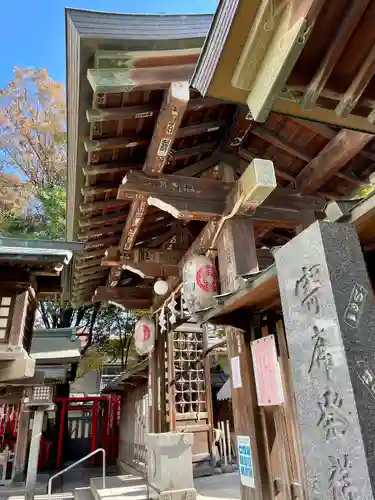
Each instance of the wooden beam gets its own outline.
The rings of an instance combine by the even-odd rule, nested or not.
[[[338,29],[333,39],[330,43],[322,61],[306,90],[302,102],[302,106],[306,109],[310,109],[314,107],[332,72],[344,51],[361,18],[369,4],[370,0],[360,0],[352,2],[347,8],[343,18],[340,22]]]
[[[124,51],[112,50],[96,50],[94,58],[95,62],[94,65],[97,69],[110,67],[129,68],[149,67],[160,66],[172,66],[176,64],[187,63],[196,63],[201,52],[201,48],[182,48],[184,49],[158,50]]]
[[[99,257],[103,255],[104,255],[105,249],[104,247],[96,249],[86,251],[81,254],[78,259],[79,262],[86,261],[89,259]]]
[[[86,152],[91,153],[97,151],[116,149],[123,149],[143,146],[147,146],[151,140],[147,137],[142,137],[142,135],[134,135],[132,136],[128,136],[114,137],[95,140],[89,139],[85,140],[84,144]]]
[[[99,184],[91,186],[85,186],[81,188],[81,194],[84,196],[91,196],[99,194],[104,194],[108,193],[115,194],[118,189],[119,184],[115,182],[110,182],[112,183],[107,183]]]
[[[114,287],[106,286],[99,286],[95,291],[93,299],[94,302],[101,301],[121,301],[130,300],[134,301],[141,300],[152,300],[153,292],[152,288],[138,287],[134,287],[118,286]]]
[[[274,12],[272,8],[258,11],[258,17],[263,15],[263,19],[257,19],[256,33],[251,32],[245,46],[233,78],[246,79],[241,88],[250,89],[247,101],[252,117],[256,121],[265,122],[275,100],[284,86],[311,32],[311,27],[318,15],[325,0],[305,0],[301,2],[282,2],[278,12]],[[253,72],[248,70],[250,63],[256,64],[259,60],[258,66]],[[267,32],[264,28],[265,23],[271,27]],[[273,68],[271,74],[269,68]]]
[[[99,286],[99,284],[103,283],[105,276],[101,276],[103,277],[90,277],[90,279],[85,279],[84,281],[80,281],[79,277],[76,278],[73,282],[73,288],[75,293],[78,293],[85,290],[90,287],[95,288],[93,287]]]
[[[269,131],[265,128],[258,125],[251,128],[251,133],[259,137],[275,147],[285,152],[294,157],[296,157],[306,162],[312,161],[312,157],[303,151],[280,138],[275,134]]]
[[[184,255],[184,251],[163,251],[146,248],[139,248],[125,252],[121,256],[117,247],[108,250],[102,261],[101,265],[105,267],[119,268],[132,271],[144,278],[162,277],[173,276],[177,276],[179,270],[178,263]]]
[[[163,174],[156,178],[147,177],[143,172],[131,171],[126,176],[118,192],[118,196],[125,199],[130,199],[135,196],[139,195],[151,197],[147,202],[162,209],[161,205],[155,204],[154,198],[160,200],[164,203],[170,203],[184,211],[184,205],[188,211],[192,207],[192,203],[196,203],[197,212],[200,206],[205,207],[210,211],[218,209],[226,202],[228,196],[239,183],[233,182],[226,182],[208,179],[186,177],[174,175]],[[321,196],[301,196],[297,191],[287,188],[277,187],[263,203],[261,207],[284,210],[304,210],[323,211],[326,201]]]
[[[118,174],[122,173],[124,175],[130,170],[135,170],[140,169],[144,166],[140,164],[138,165],[120,165],[114,162],[115,163],[98,164],[88,165],[83,167],[82,170],[85,176],[89,176],[113,174]]]
[[[154,116],[159,112],[159,106],[156,104],[143,104],[145,105],[133,106],[126,106],[122,107],[110,108],[98,109],[100,108],[91,109],[86,111],[86,115],[88,123],[102,122],[114,120],[122,120],[134,118],[137,119],[142,118],[146,118]]]
[[[172,224],[169,229],[165,227],[166,231],[164,233],[151,239],[151,240],[148,244],[150,248],[158,248],[160,245],[165,243],[168,239],[171,240],[176,234],[176,228],[175,224]]]
[[[322,186],[331,177],[338,172],[354,157],[358,154],[361,149],[373,139],[374,135],[344,129],[337,134],[321,151],[296,177],[296,182],[297,190],[302,194],[311,194]]]
[[[247,106],[240,106],[237,110],[233,119],[233,122],[231,126],[228,130],[228,134],[226,138],[227,147],[230,150],[238,148],[242,143],[247,135],[253,123],[251,119],[251,115],[248,110]]]
[[[103,273],[103,268],[100,263],[99,265],[93,266],[85,269],[81,269],[79,273],[79,277],[82,277],[91,275],[95,274],[99,274],[99,275]]]
[[[173,161],[184,160],[196,155],[200,156],[205,154],[210,153],[218,149],[218,142],[214,141],[209,142],[200,144],[196,146],[191,147],[178,150],[173,150],[172,156]]]
[[[82,260],[75,263],[74,267],[76,271],[81,271],[88,270],[92,267],[94,267],[101,264],[102,259],[100,256],[99,258],[86,260]]]
[[[179,127],[189,99],[189,86],[188,82],[177,82],[171,84],[168,90],[165,94],[164,102],[158,118],[152,140],[147,153],[145,164],[143,170],[145,174],[155,176],[159,175],[164,168],[175,137]],[[127,250],[131,249],[135,242],[141,225],[147,210],[147,202],[144,198],[133,203],[129,213],[120,243],[120,250]]]
[[[118,190],[118,199],[133,199],[134,195],[153,196],[164,195],[181,196],[193,199],[197,201],[197,196],[200,200],[217,200],[221,201],[225,200],[228,194],[233,188],[234,184],[221,182],[216,180],[161,174],[156,178],[147,176],[144,172],[134,171],[130,171],[124,178],[121,185]]]
[[[340,101],[335,111],[337,115],[347,117],[352,110],[353,110],[366,88],[368,86],[374,75],[375,67],[375,45],[373,45],[371,51],[369,52],[360,69],[347,90],[340,100]]]
[[[122,232],[124,225],[124,223],[120,223],[116,225],[106,226],[95,227],[94,229],[81,229],[80,234],[79,232],[80,239],[84,239],[85,238],[87,239],[96,237],[115,233]]]
[[[86,151],[89,152],[112,149],[122,149],[132,147],[137,147],[146,145],[150,143],[151,139],[147,138],[143,138],[139,136],[118,137],[95,140],[87,140],[84,142]],[[173,140],[179,138],[184,138],[211,132],[217,131],[226,124],[225,120],[214,120],[216,121],[203,122],[183,127],[177,130],[174,136]],[[171,148],[173,141],[169,143]]]
[[[151,117],[155,117],[158,115],[160,108],[158,104],[153,104],[147,103],[147,104],[135,106],[125,106],[121,107],[100,109],[96,108],[85,111],[88,123],[102,122],[114,120],[121,120],[134,118],[137,119],[142,119]],[[189,101],[187,108],[190,111],[195,111],[223,105],[221,101],[212,98],[198,97]]]
[[[179,170],[172,173],[172,175],[189,177],[193,177],[218,164],[220,160],[219,158],[219,154],[214,154],[202,160],[192,164],[188,166],[186,166]]]
[[[122,212],[118,213],[118,212],[102,216],[101,215],[97,216],[89,217],[85,218],[81,218],[77,221],[80,228],[94,227],[100,225],[108,223],[116,223],[125,220],[127,216],[128,212],[127,212]],[[128,207],[125,204],[123,207],[124,208]]]
[[[125,207],[130,203],[123,200],[113,199],[109,199],[102,201],[96,201],[85,203],[80,204],[80,210],[82,214],[86,214],[100,210],[104,210],[116,208],[120,209]]]
[[[106,278],[108,271],[107,269],[102,268],[102,270],[95,273],[96,274],[83,275],[75,276],[74,281],[74,287],[79,284],[82,284],[90,282],[95,282],[104,278]]]
[[[116,69],[89,69],[87,73],[87,77],[90,84],[95,93],[115,93],[128,92],[137,90],[141,91],[161,89],[167,89],[171,83],[185,81],[189,81],[192,76],[195,69],[195,64],[187,64],[178,66],[167,66],[125,69],[120,68]]]
[[[87,251],[96,248],[100,246],[108,247],[117,243],[119,238],[118,236],[112,236],[110,237],[106,237],[91,241],[85,243],[84,246],[84,250]]]

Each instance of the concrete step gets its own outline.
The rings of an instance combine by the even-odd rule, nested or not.
[[[75,488],[74,491],[74,500],[94,500],[94,496],[90,488],[91,487],[84,487],[80,488]]]
[[[59,493],[55,494],[52,494],[50,498],[52,500],[71,500],[75,499],[73,493]],[[37,494],[34,496],[34,500],[48,500],[48,495],[46,494]],[[26,496],[22,495],[12,496],[3,497],[8,499],[9,500],[24,500]]]
[[[120,500],[124,499],[139,500],[147,500],[149,496],[148,493],[148,488],[145,480],[141,477],[130,475],[120,475],[116,476],[106,477],[105,487],[103,490],[102,477],[92,478],[90,482],[91,492],[93,493],[95,500],[109,500],[113,498]]]

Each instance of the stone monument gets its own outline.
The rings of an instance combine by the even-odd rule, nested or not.
[[[351,224],[320,221],[313,224],[276,252],[275,257],[287,339],[291,361],[307,483],[305,489],[309,500],[372,500],[375,483],[375,309],[372,289],[355,228]]]
[[[180,432],[168,432],[166,433],[153,433],[147,434],[148,462],[148,482],[152,488],[156,491],[158,498],[168,500],[196,500],[196,490],[194,490],[192,460],[192,447],[194,440],[193,434]]]

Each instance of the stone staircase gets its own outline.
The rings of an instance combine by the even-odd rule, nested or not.
[[[147,500],[153,498],[154,495],[151,494],[144,478],[130,475],[107,476],[105,487],[103,490],[102,481],[102,477],[91,478],[90,482],[90,486],[75,488],[72,493],[54,493],[50,496],[52,500],[123,500]],[[48,500],[48,494],[34,496],[35,500]],[[23,500],[25,496],[9,496],[7,500]]]

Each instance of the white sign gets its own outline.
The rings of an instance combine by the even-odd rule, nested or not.
[[[270,335],[251,342],[251,349],[255,379],[258,405],[262,406],[281,405],[284,401],[282,385],[280,368],[277,355],[276,344],[274,335]]]
[[[239,355],[235,357],[231,358],[231,368],[232,382],[232,386],[234,389],[243,387],[242,386],[242,380],[240,368],[240,360]]]
[[[252,457],[250,439],[248,436],[237,436],[237,443],[239,462],[239,471],[242,485],[252,488],[255,488],[255,484],[253,464]]]

